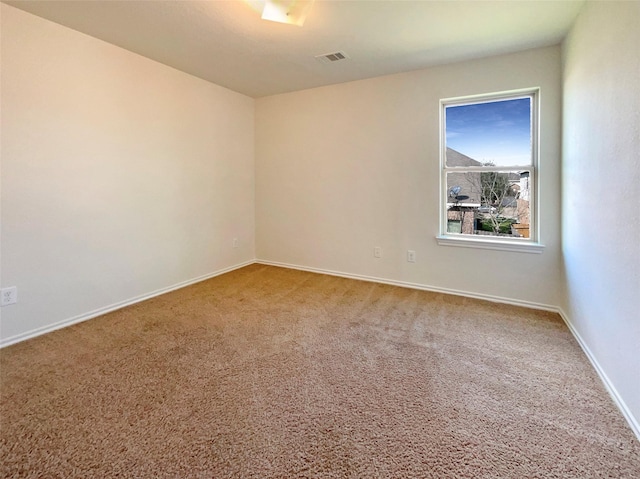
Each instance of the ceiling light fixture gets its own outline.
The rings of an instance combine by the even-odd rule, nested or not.
[[[262,19],[277,22],[302,26],[313,4],[314,0],[266,0],[262,15]]]

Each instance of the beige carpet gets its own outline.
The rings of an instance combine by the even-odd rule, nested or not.
[[[9,477],[334,478],[640,478],[640,445],[611,401],[578,345],[557,315],[462,298],[259,265],[254,265],[42,337],[0,350],[1,382],[0,476]]]

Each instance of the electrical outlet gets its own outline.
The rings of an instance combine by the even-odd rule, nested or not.
[[[0,305],[3,306],[14,304],[17,302],[17,287],[13,286],[12,287],[2,288],[0,291]]]
[[[412,263],[416,263],[416,252],[412,250],[408,250],[407,253],[407,261]]]
[[[374,257],[377,258],[381,258],[382,256],[382,248],[378,246],[374,247]]]
[[[238,248],[239,246],[239,242],[238,238],[233,238],[232,245],[233,248]]]

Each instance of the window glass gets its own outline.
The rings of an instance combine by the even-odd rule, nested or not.
[[[496,94],[470,99],[451,99],[442,101],[442,126],[443,138],[441,196],[442,212],[441,235],[453,238],[473,236],[480,240],[490,240],[493,236],[500,240],[537,241],[534,179],[536,175],[537,157],[536,141],[537,135],[537,113],[536,106],[537,92],[532,90],[522,94]]]
[[[447,173],[447,233],[473,234],[487,236],[505,236],[529,238],[530,212],[530,171],[517,172],[511,171],[475,171],[473,172],[463,172]]]
[[[446,106],[446,147],[460,155],[447,155],[446,167],[469,166],[471,162],[480,165],[503,166],[527,166],[532,164],[531,105],[531,97]]]

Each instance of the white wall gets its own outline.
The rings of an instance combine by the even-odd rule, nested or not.
[[[2,308],[0,339],[6,344],[33,331],[254,259],[254,100],[64,27],[2,4],[2,92],[1,201],[2,209],[1,286],[17,286],[19,303]],[[239,237],[240,247],[232,248],[232,237]]]
[[[257,259],[387,279],[547,305],[558,305],[560,238],[560,151],[561,75],[559,46],[496,57],[263,98],[256,100],[256,209]],[[439,99],[508,90],[541,86],[541,242],[547,246],[542,255],[440,246],[435,242],[439,223]],[[406,249],[417,251],[417,264],[406,262]],[[383,259],[373,258],[373,246],[383,247]]]
[[[636,433],[640,434],[640,330],[640,57],[640,2],[588,2],[563,46],[564,115],[563,120],[563,254],[567,292],[563,302],[563,309],[636,421]]]

